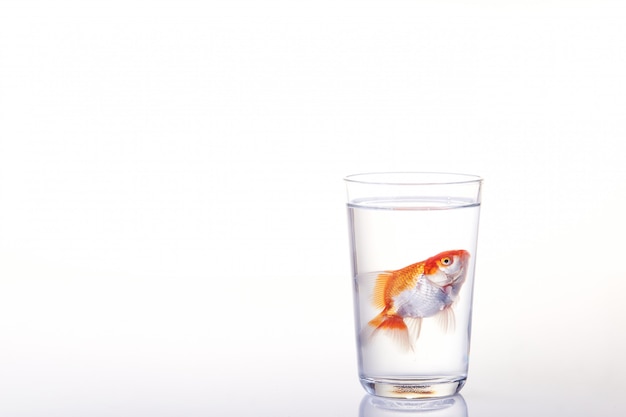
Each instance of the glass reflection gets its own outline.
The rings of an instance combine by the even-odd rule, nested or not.
[[[468,413],[467,406],[463,397],[459,394],[445,398],[412,400],[377,397],[368,394],[362,400],[360,406],[359,417],[407,417],[411,416],[420,417],[467,417]]]

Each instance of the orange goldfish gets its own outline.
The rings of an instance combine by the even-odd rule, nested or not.
[[[374,306],[383,310],[368,323],[374,329],[370,336],[382,330],[395,339],[405,347],[410,347],[408,323],[412,329],[415,341],[419,337],[422,319],[437,316],[445,332],[454,327],[454,314],[452,306],[458,297],[461,287],[465,280],[470,254],[464,250],[450,250],[438,254],[421,262],[415,263],[397,270],[378,273],[373,294],[373,302]]]

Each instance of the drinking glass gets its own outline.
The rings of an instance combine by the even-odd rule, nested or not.
[[[427,398],[451,396],[461,389],[467,379],[472,316],[472,305],[482,179],[474,175],[447,173],[407,172],[355,174],[346,177],[348,215],[353,279],[356,335],[360,382],[368,393],[384,397],[407,398]]]

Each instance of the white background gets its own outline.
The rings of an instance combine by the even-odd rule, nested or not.
[[[343,176],[368,171],[446,171],[478,174],[485,178],[477,267],[472,361],[466,397],[469,409],[507,380],[529,381],[540,389],[557,385],[580,395],[592,387],[624,388],[625,357],[626,225],[626,6],[621,1],[136,1],[25,1],[0,2],[0,410],[6,416],[67,415],[243,415],[237,407],[275,415],[356,415],[362,392],[357,381]],[[318,398],[316,408],[268,400],[268,393],[297,397],[308,390]],[[340,392],[349,392],[357,402],[341,403]]]

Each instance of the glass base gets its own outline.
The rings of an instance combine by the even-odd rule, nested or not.
[[[361,383],[367,392],[374,395],[383,397],[411,399],[436,398],[451,396],[459,392],[464,385],[466,380],[465,376],[457,379],[442,378],[430,379],[403,379],[399,380],[391,379],[383,379],[361,378]]]

